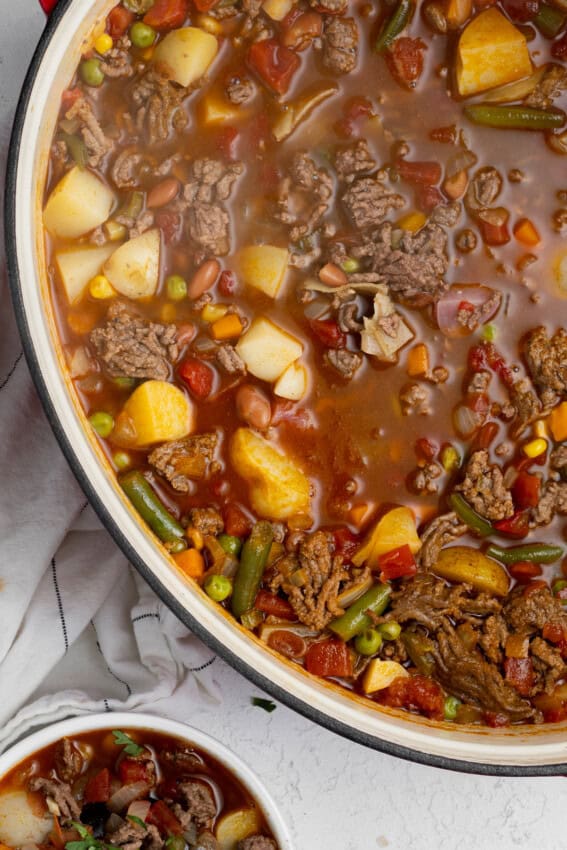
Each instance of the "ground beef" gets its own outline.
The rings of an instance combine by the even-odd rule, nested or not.
[[[523,344],[523,351],[531,377],[538,391],[544,407],[555,404],[563,397],[567,396],[567,331],[561,327],[550,338],[544,327],[539,327],[530,332]]]
[[[460,308],[457,313],[457,324],[471,332],[475,331],[481,324],[483,324],[496,313],[500,306],[502,301],[502,293],[498,291],[494,291],[492,295],[481,305],[475,306],[472,310]]]
[[[229,101],[235,105],[240,105],[246,103],[255,95],[256,89],[255,85],[249,78],[236,76],[230,79],[227,84],[226,89],[226,95]]]
[[[80,807],[73,795],[70,784],[66,782],[61,782],[55,779],[50,779],[39,777],[33,777],[30,781],[29,786],[30,790],[41,793],[47,798],[53,800],[59,810],[61,819],[65,822],[71,820],[79,820],[80,814]]]
[[[564,477],[567,472],[567,443],[564,443],[553,450],[550,455],[549,466],[552,471],[558,473]]]
[[[515,632],[521,634],[530,635],[542,630],[547,623],[563,623],[567,628],[567,621],[561,601],[553,596],[549,587],[542,585],[534,589],[518,586],[512,590],[505,603],[503,610],[503,615],[509,628]]]
[[[550,64],[546,69],[541,79],[534,90],[524,99],[525,106],[545,109],[549,109],[553,104],[554,100],[562,95],[567,89],[567,68],[557,64]]]
[[[227,373],[233,375],[242,374],[242,375],[246,373],[246,366],[243,360],[232,345],[227,343],[219,346],[216,352],[216,357],[218,362]]]
[[[275,841],[265,836],[259,835],[252,835],[238,842],[237,850],[277,850],[277,846]]]
[[[189,236],[203,251],[205,256],[209,254],[224,256],[230,249],[230,219],[223,202],[229,198],[234,184],[243,171],[242,163],[225,164],[221,161],[208,158],[203,158],[193,161],[191,179],[184,187],[181,195],[172,206],[173,210],[187,214]]]
[[[216,536],[224,531],[224,523],[221,515],[218,510],[212,507],[205,508],[192,508],[189,513],[189,524],[203,534]]]
[[[347,380],[351,380],[362,363],[362,356],[356,352],[352,352],[346,349],[329,349],[324,356],[325,361],[340,374],[340,376]]]
[[[334,165],[336,171],[340,179],[345,181],[350,182],[362,172],[373,171],[376,167],[376,163],[368,148],[368,142],[364,139],[360,139],[348,147],[339,149],[335,154]]]
[[[144,159],[143,155],[131,148],[127,148],[120,153],[112,166],[111,171],[112,180],[119,189],[131,189],[137,186],[139,181],[139,167],[143,163]]]
[[[491,521],[497,521],[509,518],[514,514],[514,507],[510,490],[505,487],[502,472],[497,465],[489,463],[488,450],[477,450],[471,456],[466,467],[464,481],[454,488],[462,493],[465,500],[479,515]]]
[[[551,480],[545,483],[543,488],[537,506],[531,511],[530,520],[533,525],[548,525],[552,520],[556,514],[563,515],[567,515],[567,483]]]
[[[370,238],[364,245],[351,248],[351,254],[358,258],[367,258],[371,264],[371,270],[379,273],[379,282],[387,283],[391,295],[405,301],[417,300],[421,306],[436,300],[447,291],[449,283],[443,278],[448,268],[447,245],[447,235],[442,228],[434,224],[428,224],[416,233],[406,232],[398,239],[398,232],[394,241],[394,227],[391,222],[384,222],[378,229],[370,234]]]
[[[227,164],[221,161],[208,158],[202,158],[194,161],[192,165],[192,179],[184,186],[183,197],[185,202],[184,209],[196,202],[212,203],[225,201],[230,197],[234,184],[244,169],[241,162]]]
[[[476,372],[471,376],[466,385],[466,394],[486,394],[492,381],[492,374],[484,369],[480,371]]]
[[[495,202],[502,189],[502,178],[499,172],[493,167],[485,167],[477,171],[470,180],[465,197],[465,204],[470,211],[474,213],[489,207]]]
[[[346,11],[348,7],[348,0],[309,0],[310,5],[320,13],[331,15],[343,15]]]
[[[128,229],[128,238],[133,239],[145,232],[153,226],[154,222],[154,214],[152,210],[142,210],[135,217],[123,214],[120,214],[115,217],[115,221]]]
[[[109,375],[116,377],[165,380],[169,377],[171,363],[175,362],[179,353],[177,343],[177,327],[173,324],[164,324],[151,322],[136,315],[122,302],[116,301],[109,308],[105,325],[94,329],[90,335],[90,340]]]
[[[418,467],[411,476],[411,485],[416,492],[421,493],[428,493],[433,494],[438,492],[439,488],[439,484],[438,479],[443,475],[443,469],[437,462],[431,462],[422,467]]]
[[[534,391],[528,378],[522,378],[514,383],[509,391],[509,404],[504,407],[502,412],[505,418],[513,419],[513,423],[511,434],[514,438],[518,438],[522,434],[526,427],[542,416],[542,405]]]
[[[202,782],[190,781],[179,785],[178,791],[182,801],[183,810],[191,817],[191,822],[201,829],[210,827],[213,820],[217,813],[217,809],[213,794],[210,788]]]
[[[111,49],[104,54],[100,61],[100,68],[106,77],[112,78],[125,77],[127,78],[132,76],[134,72],[131,62],[131,40],[125,35],[116,41]]]
[[[172,128],[177,131],[184,129],[188,122],[188,117],[182,107],[182,102],[190,91],[182,87],[162,76],[154,69],[150,67],[135,83],[132,90],[132,98],[135,112],[134,119],[135,125],[140,134],[144,134],[145,140],[151,145],[167,140]]]
[[[188,227],[190,236],[203,250],[207,254],[218,256],[225,256],[230,251],[230,220],[228,212],[219,204],[209,204],[198,202],[188,211]]]
[[[389,190],[378,176],[372,177],[361,177],[352,183],[342,196],[341,200],[354,226],[359,230],[366,230],[379,225],[392,210],[401,208],[405,202],[402,196]]]
[[[429,392],[426,387],[416,383],[403,388],[399,394],[399,398],[403,415],[410,415],[414,414],[421,415],[426,415],[430,413],[429,400]]]
[[[158,447],[151,452],[148,458],[149,464],[161,475],[166,478],[174,489],[179,492],[186,493],[190,492],[193,481],[205,478],[212,463],[217,442],[217,436],[214,432],[197,435],[192,435],[180,440],[168,442]]]
[[[430,222],[438,224],[444,227],[454,227],[457,223],[460,217],[461,211],[461,204],[457,201],[450,203],[442,203],[435,207],[431,213],[429,219]]]
[[[465,584],[450,586],[444,581],[428,573],[420,573],[413,579],[403,584],[402,588],[393,594],[390,615],[392,619],[402,624],[418,624],[433,632],[442,627],[447,619],[457,622],[465,622],[483,615],[493,614],[500,611],[501,605],[496,599],[483,593],[473,593],[471,587]]]
[[[113,146],[113,142],[105,135],[94,113],[91,105],[85,97],[79,96],[64,116],[69,121],[77,121],[79,125],[78,129],[87,150],[88,157],[87,161],[89,166],[95,169],[99,167],[103,159]]]
[[[333,193],[333,180],[325,169],[317,167],[315,161],[304,152],[295,152],[290,165],[288,175],[281,181],[278,190],[278,199],[274,217],[290,227],[290,242],[297,242],[313,233],[319,226],[323,217],[329,208],[329,202]]]
[[[322,37],[323,46],[322,55],[324,66],[336,74],[345,74],[351,72],[356,67],[358,55],[358,43],[359,37],[356,23],[353,18],[331,17],[326,19],[324,26]]]
[[[55,767],[58,776],[63,782],[71,783],[80,775],[83,767],[83,758],[80,752],[74,746],[69,738],[64,737],[57,744],[54,757]]]

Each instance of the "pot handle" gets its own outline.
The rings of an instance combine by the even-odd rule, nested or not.
[[[58,0],[39,0],[39,4],[47,16],[51,13],[57,4]]]

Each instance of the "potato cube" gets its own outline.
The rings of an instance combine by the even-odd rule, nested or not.
[[[278,379],[274,386],[274,394],[283,398],[294,401],[300,400],[305,394],[307,387],[307,372],[305,366],[294,362],[282,374]]]
[[[159,280],[160,248],[160,229],[154,228],[143,233],[139,236],[129,240],[114,251],[104,265],[104,273],[114,288],[123,295],[132,299],[147,297],[154,295],[157,289]]]
[[[273,20],[278,21],[282,21],[290,11],[293,6],[293,0],[264,0],[262,7],[263,11]]]
[[[236,107],[216,94],[212,93],[208,93],[200,102],[198,106],[198,113],[203,123],[209,126],[213,126],[227,122],[234,123],[241,120],[248,113],[240,107]]]
[[[303,347],[301,342],[266,318],[262,317],[254,319],[248,331],[239,340],[236,346],[236,351],[243,359],[249,372],[260,379],[272,382],[278,379],[291,363],[298,359],[302,355]]]
[[[165,381],[149,380],[137,387],[126,402],[116,421],[113,438],[122,445],[139,448],[149,446],[156,443],[182,439],[194,430],[194,410],[192,404],[180,389]]]
[[[196,27],[187,27],[174,30],[166,35],[158,44],[153,55],[153,61],[159,71],[169,79],[184,87],[189,86],[203,77],[218,52],[218,42],[215,36]]]
[[[479,591],[499,596],[505,596],[508,592],[510,581],[506,570],[497,562],[489,558],[480,551],[471,547],[463,546],[453,546],[442,549],[432,570],[437,575],[450,581],[469,584]]]
[[[254,808],[240,808],[232,811],[222,816],[217,822],[215,830],[215,835],[219,844],[220,850],[235,850],[241,841],[259,832],[262,825],[260,816],[258,810]]]
[[[102,224],[109,216],[115,201],[114,192],[91,171],[75,166],[63,177],[51,192],[43,213],[44,225],[51,235],[62,238],[75,239],[87,233]]]
[[[372,569],[377,569],[379,556],[407,544],[414,555],[421,547],[421,542],[417,533],[415,517],[412,511],[407,507],[399,507],[391,510],[382,516],[361,548],[355,554],[352,559],[353,563],[358,567],[367,561]]]
[[[473,19],[464,30],[459,39],[456,68],[458,91],[461,96],[467,97],[492,88],[506,84],[530,75],[532,71],[532,65],[525,35],[519,30],[496,8],[492,7],[482,12]]]
[[[237,261],[241,277],[245,284],[256,288],[274,299],[278,295],[284,280],[289,260],[288,250],[269,245],[251,245],[243,248],[238,254]]]
[[[373,693],[382,690],[392,684],[395,679],[409,676],[407,671],[400,663],[393,661],[383,661],[379,659],[372,659],[366,668],[362,682],[363,691],[367,694]]]
[[[40,807],[30,805],[30,798],[26,789],[3,792],[0,796],[0,841],[3,846],[12,847],[19,847],[47,843],[47,836],[53,828],[54,820],[53,815],[47,811],[43,814]]]
[[[81,247],[73,250],[56,252],[55,261],[61,277],[69,303],[72,304],[79,301],[91,279],[99,273],[104,263],[115,249],[115,245],[105,245],[98,247]]]
[[[248,482],[251,504],[257,514],[268,519],[283,520],[296,515],[308,513],[310,506],[310,481],[296,463],[276,449],[271,443],[255,432],[246,428],[240,428],[235,433],[230,444],[230,457],[235,470]]]

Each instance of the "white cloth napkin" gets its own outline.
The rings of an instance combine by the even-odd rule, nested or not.
[[[59,448],[43,414],[26,365],[11,308],[0,243],[0,751],[35,726],[87,711],[148,708],[173,695],[178,706],[197,700],[220,700],[220,691],[213,677],[215,656],[178,621],[134,572],[90,509]],[[87,639],[96,646],[100,658],[84,669],[69,662],[60,693],[39,695],[45,676]],[[0,124],[0,173],[3,177],[8,127]]]

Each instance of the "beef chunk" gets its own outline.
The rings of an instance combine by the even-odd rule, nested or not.
[[[277,846],[275,841],[265,836],[259,835],[253,835],[239,841],[237,846],[238,850],[277,850]]]
[[[452,586],[428,573],[420,573],[412,580],[405,583],[400,590],[394,593],[390,613],[391,618],[402,624],[418,624],[433,632],[443,626],[447,619],[454,621],[464,622],[482,615],[494,614],[500,611],[501,605],[496,599],[483,593],[474,594],[468,585],[461,584]]]
[[[396,194],[387,188],[379,177],[361,177],[352,183],[342,197],[342,202],[352,222],[357,229],[364,230],[375,227],[381,223],[391,210],[401,208],[405,202],[401,195]]]
[[[190,781],[180,784],[178,789],[182,802],[182,806],[185,813],[190,816],[191,822],[201,829],[210,827],[217,813],[217,807],[211,790],[208,785],[197,781]]]
[[[487,618],[483,623],[482,632],[479,641],[480,645],[488,659],[494,663],[500,663],[503,658],[503,653],[509,634],[509,630],[503,617],[499,612]]]
[[[148,458],[149,464],[155,468],[158,473],[167,479],[173,488],[179,492],[188,493],[191,489],[192,481],[205,478],[212,462],[217,442],[217,436],[214,432],[205,434],[189,436],[184,439],[168,442],[158,447],[151,452]]]
[[[80,807],[72,792],[70,784],[66,782],[61,782],[55,779],[48,779],[37,776],[31,779],[29,784],[30,790],[42,793],[45,797],[53,801],[58,810],[63,821],[75,820],[79,820],[80,814]]]
[[[376,162],[372,156],[368,148],[368,142],[364,139],[360,139],[353,144],[338,150],[335,155],[334,166],[339,178],[347,182],[351,182],[354,178],[363,172],[372,171],[376,169]]]
[[[226,343],[219,346],[216,352],[216,358],[225,371],[229,374],[234,375],[246,373],[246,366],[243,360],[232,345]]]
[[[440,552],[443,547],[456,540],[467,532],[467,527],[454,512],[450,512],[437,517],[431,522],[427,526],[421,537],[422,547],[419,554],[420,562],[425,569],[431,569],[437,561]]]
[[[348,7],[348,0],[309,0],[311,6],[319,12],[330,15],[343,15],[346,11]]]
[[[128,189],[133,188],[138,185],[139,179],[139,168],[143,161],[143,155],[131,148],[127,148],[119,154],[114,163],[111,170],[112,179],[116,186],[121,189]]]
[[[65,118],[69,121],[77,121],[79,125],[79,132],[87,149],[88,157],[88,165],[93,168],[98,168],[106,154],[113,148],[113,143],[104,133],[94,113],[91,105],[85,97],[80,95],[67,112]]]
[[[567,673],[567,668],[561,652],[559,648],[551,645],[546,641],[539,637],[535,637],[530,643],[529,649],[534,667],[538,680],[536,687],[537,692],[543,690],[548,693],[553,690],[558,680],[565,677]]]
[[[191,238],[208,254],[223,256],[230,251],[230,219],[228,213],[221,205],[196,202],[189,211],[188,225]]]
[[[358,55],[358,43],[359,37],[356,23],[353,18],[330,17],[326,19],[322,35],[323,45],[322,57],[324,66],[336,74],[343,74],[351,72],[356,66]]]
[[[564,611],[561,601],[553,596],[549,587],[542,585],[535,589],[518,586],[512,590],[507,599],[503,609],[503,615],[509,628],[517,633],[528,635],[541,631],[546,624],[558,622],[567,625]]]
[[[504,408],[503,413],[506,417],[513,419],[512,435],[515,439],[520,436],[527,426],[542,416],[542,405],[538,398],[534,392],[530,382],[526,377],[514,382],[509,391],[509,405]]]
[[[380,282],[387,283],[391,295],[399,299],[417,301],[421,306],[436,300],[447,291],[449,283],[443,278],[448,268],[447,245],[447,235],[442,228],[434,224],[428,224],[415,234],[408,232],[394,238],[394,228],[391,222],[384,222],[378,229],[370,234],[370,238],[366,243],[351,250],[352,255],[359,258],[368,258],[371,263],[371,270],[378,273]]]
[[[100,68],[107,77],[112,78],[124,77],[128,78],[132,76],[134,72],[131,62],[131,52],[130,54],[131,43],[130,39],[126,35],[118,39],[110,50],[106,52],[100,61]]]
[[[563,397],[567,396],[567,331],[563,328],[559,328],[550,338],[544,327],[538,327],[529,334],[524,343],[523,350],[531,377],[538,390],[544,407],[555,404]]]
[[[172,129],[181,130],[187,125],[188,117],[182,107],[182,102],[190,91],[160,75],[156,70],[150,68],[135,82],[132,92],[132,99],[135,110],[135,124],[140,133],[147,133],[147,141],[152,145],[167,140]]]
[[[479,515],[491,521],[497,521],[509,518],[514,514],[514,507],[511,492],[504,486],[503,475],[499,467],[489,463],[488,450],[478,450],[472,454],[467,464],[464,481],[455,488],[458,491],[462,492],[464,498]]]
[[[444,227],[454,227],[457,223],[460,217],[461,211],[461,204],[457,201],[450,203],[443,203],[436,206],[431,213],[429,218],[430,222],[438,224]]]
[[[547,109],[552,106],[555,99],[561,96],[563,92],[567,91],[567,68],[563,66],[555,64],[551,64],[546,69],[541,79],[534,90],[525,98],[524,102],[527,106],[532,107]]]
[[[290,241],[296,242],[313,233],[319,226],[323,217],[329,208],[329,202],[333,192],[333,180],[325,169],[318,168],[314,160],[302,151],[295,153],[291,162],[288,175],[281,181],[278,190],[278,197],[275,218],[290,227]]]
[[[132,313],[123,302],[114,302],[108,310],[106,325],[94,329],[90,335],[90,340],[110,376],[146,379],[166,380],[170,372],[170,364],[178,358],[177,329],[174,324],[161,324],[148,321]]]
[[[112,846],[120,847],[124,850],[140,850],[147,834],[147,828],[127,819],[126,821],[110,834]]]
[[[223,532],[224,528],[224,523],[221,515],[218,510],[212,507],[205,508],[192,508],[189,513],[190,526],[191,525],[203,534],[215,536]]]
[[[167,750],[160,754],[160,760],[166,764],[178,774],[202,772],[204,764],[202,758],[194,750],[189,747],[179,747],[173,751]]]
[[[243,77],[233,77],[227,82],[226,93],[227,97],[230,102],[235,105],[240,105],[249,101],[255,95],[256,88],[253,82],[249,78]]]
[[[345,349],[330,349],[325,352],[324,357],[327,363],[331,366],[346,380],[351,380],[362,363],[362,356],[358,353],[349,351]]]
[[[567,515],[567,482],[562,482],[551,480],[546,482],[542,490],[537,506],[532,510],[530,518],[534,525],[548,525],[552,520],[556,514]]]
[[[499,172],[493,167],[485,167],[477,171],[472,178],[469,183],[465,197],[465,203],[468,209],[473,212],[478,212],[491,206],[496,200],[502,189],[502,178]]]
[[[72,783],[81,773],[83,766],[83,758],[80,752],[74,746],[69,738],[65,737],[58,742],[56,747],[54,759],[56,772],[60,779],[68,783]]]

